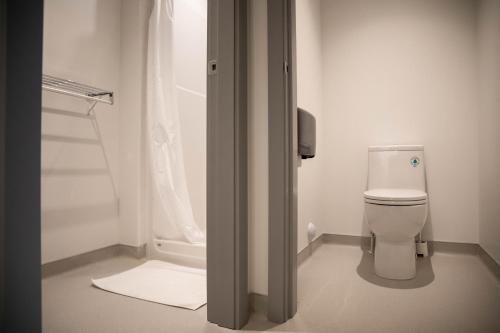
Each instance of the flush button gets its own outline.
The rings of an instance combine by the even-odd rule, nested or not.
[[[410,162],[411,166],[416,167],[420,164],[420,159],[417,157],[412,157],[410,160]]]

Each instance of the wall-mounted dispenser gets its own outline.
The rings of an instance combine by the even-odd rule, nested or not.
[[[314,116],[310,113],[300,108],[297,108],[298,120],[298,152],[302,159],[312,158],[315,156],[316,144],[316,121]]]

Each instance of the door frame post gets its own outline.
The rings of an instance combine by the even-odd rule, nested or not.
[[[208,0],[207,95],[207,316],[209,321],[227,328],[238,329],[245,325],[249,318],[248,299],[247,180],[247,146],[246,87],[247,79],[246,50],[247,2],[243,0]]]
[[[297,145],[296,59],[295,42],[295,0],[268,0],[268,48],[269,144],[269,247],[268,290],[268,317],[271,321],[282,323],[293,317],[297,309],[297,160],[298,156]]]
[[[40,198],[41,154],[41,87],[42,65],[43,13],[43,0],[25,2],[7,0],[0,2],[0,332],[38,332],[42,331],[41,314],[41,241],[40,236],[41,224]]]

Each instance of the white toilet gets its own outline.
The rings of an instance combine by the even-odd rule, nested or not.
[[[379,276],[391,279],[412,279],[416,274],[416,258],[415,237],[422,229],[425,223],[427,215],[427,195],[425,185],[424,152],[423,146],[395,145],[391,146],[375,146],[369,147],[369,158],[368,189],[364,192],[366,217],[369,227],[376,237],[375,256],[375,273]]]

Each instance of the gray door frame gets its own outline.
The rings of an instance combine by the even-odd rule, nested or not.
[[[41,280],[40,213],[41,97],[42,47],[43,27],[43,0],[25,2],[8,0],[0,2],[0,332],[41,332]]]
[[[297,165],[298,152],[297,145],[296,59],[295,44],[295,0],[268,0],[268,48],[269,144],[269,258],[268,281],[268,318],[272,321],[280,323],[284,322],[295,315],[297,308]]]
[[[246,155],[247,134],[246,127],[246,42],[247,2],[243,0],[208,0],[208,41],[207,114],[207,300],[207,316],[209,321],[227,328],[238,329],[245,325],[249,318],[248,299],[247,199],[247,170]]]

